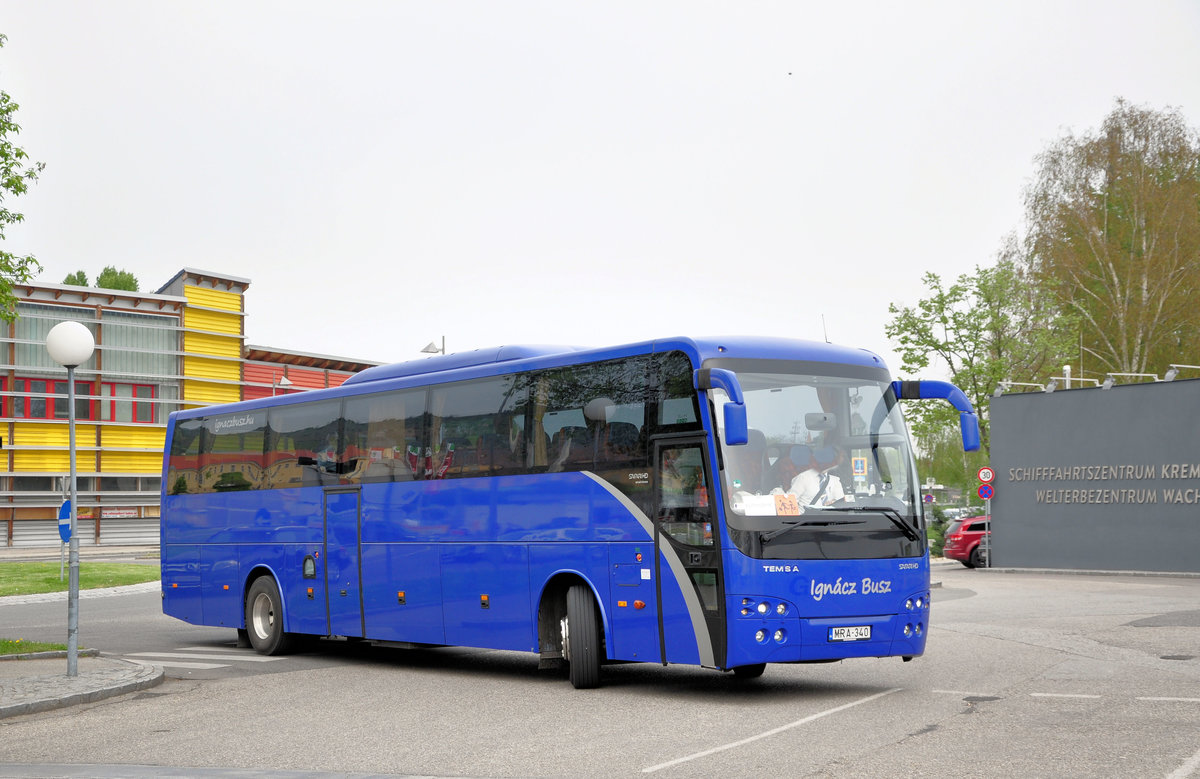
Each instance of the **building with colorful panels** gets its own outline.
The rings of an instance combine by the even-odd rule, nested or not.
[[[376,363],[254,346],[245,344],[245,296],[249,279],[184,268],[153,294],[37,283],[14,286],[18,302],[15,319],[2,333],[4,364],[0,379],[0,528],[4,546],[45,546],[59,543],[56,515],[64,497],[69,465],[67,371],[50,358],[44,343],[52,326],[67,319],[83,323],[97,341],[93,357],[76,369],[76,434],[79,538],[81,544],[157,544],[162,456],[167,415],[174,410],[340,385],[347,377]]]

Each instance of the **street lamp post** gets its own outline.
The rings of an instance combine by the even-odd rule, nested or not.
[[[75,428],[76,416],[74,371],[91,357],[95,346],[95,341],[90,331],[81,323],[73,321],[64,321],[54,326],[47,335],[46,347],[53,361],[67,368],[68,398],[70,507],[69,511],[70,531],[69,554],[68,627],[68,660],[67,677],[78,676],[78,612],[79,590],[79,545],[76,524],[78,502],[77,495],[76,444]]]

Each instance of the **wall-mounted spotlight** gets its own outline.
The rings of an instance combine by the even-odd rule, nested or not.
[[[1200,370],[1200,366],[1195,365],[1175,364],[1171,364],[1164,377],[1164,381],[1173,381],[1178,375],[1181,369],[1187,369]]]

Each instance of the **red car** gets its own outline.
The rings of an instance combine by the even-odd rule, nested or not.
[[[990,534],[989,519],[986,515],[955,520],[947,527],[944,539],[943,557],[958,560],[967,567],[973,568],[987,565],[987,548],[983,542]]]

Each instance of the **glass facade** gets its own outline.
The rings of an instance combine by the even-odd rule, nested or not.
[[[56,517],[69,471],[67,372],[50,358],[44,343],[52,327],[65,320],[81,322],[94,335],[96,346],[91,358],[76,369],[76,450],[79,518],[86,520],[83,543],[104,543],[108,523],[142,526],[139,543],[156,543],[166,419],[172,410],[207,405],[215,399],[235,400],[273,393],[281,376],[291,375],[292,391],[336,384],[369,364],[262,350],[250,356],[243,339],[243,295],[249,280],[184,270],[155,293],[102,290],[62,285],[16,286],[16,320],[0,327],[0,340],[4,345],[0,390],[0,545],[44,545],[57,542]],[[167,485],[181,489],[238,489],[228,474],[245,446],[256,451],[255,485],[303,472],[294,464],[269,467],[280,458],[263,453],[264,440],[275,431],[264,426],[253,432],[221,430],[219,435],[196,436],[197,455],[203,438],[217,443],[202,468],[192,468],[187,475],[196,482]]]

